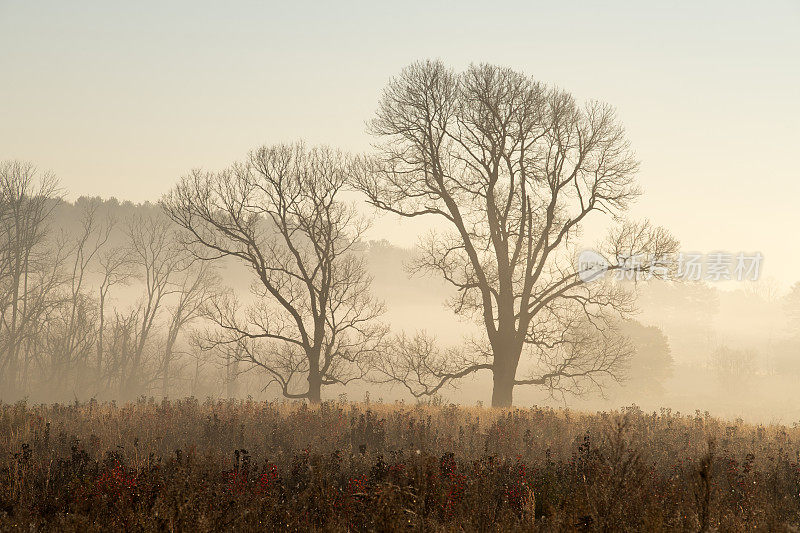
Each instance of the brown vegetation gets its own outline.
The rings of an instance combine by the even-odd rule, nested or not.
[[[312,407],[298,403],[164,401],[160,403],[142,400],[135,404],[2,405],[0,419],[0,528],[55,530],[398,530],[630,530],[792,530],[800,521],[800,429],[727,422],[701,414],[645,413],[636,408],[592,415],[538,408],[503,410],[424,405],[371,405],[328,402]]]

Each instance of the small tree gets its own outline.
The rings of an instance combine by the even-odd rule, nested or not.
[[[226,352],[264,370],[285,396],[319,402],[323,385],[342,384],[364,376],[369,362],[386,330],[376,322],[384,308],[370,296],[370,280],[362,258],[355,252],[368,225],[352,206],[339,200],[348,180],[348,162],[342,154],[326,148],[307,149],[303,144],[264,147],[252,152],[247,160],[219,173],[192,171],[161,202],[168,216],[185,230],[186,244],[196,250],[198,257],[209,260],[231,257],[246,265],[255,275],[252,305],[244,306],[230,293],[208,306],[208,315],[219,327],[221,332],[208,338],[211,344],[229,344],[239,348]]]
[[[709,358],[709,366],[715,374],[720,383],[732,391],[735,390],[742,391],[756,374],[757,370],[757,354],[753,350],[743,349],[736,349],[725,346],[720,346],[713,352]]]
[[[672,374],[674,364],[668,339],[660,328],[655,326],[646,326],[635,320],[624,320],[620,327],[620,332],[628,338],[633,351],[627,375],[630,384],[635,392],[645,392],[650,395],[663,394],[663,382],[669,378]]]

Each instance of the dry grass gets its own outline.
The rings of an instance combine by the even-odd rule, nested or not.
[[[4,530],[219,530],[489,530],[694,531],[795,530],[800,524],[800,429],[727,422],[698,414],[644,413],[635,408],[593,415],[534,408],[507,411],[457,407],[327,403],[315,408],[293,403],[207,402],[188,400],[158,403],[144,401],[120,407],[95,403],[30,407],[22,404],[0,406],[0,527]]]

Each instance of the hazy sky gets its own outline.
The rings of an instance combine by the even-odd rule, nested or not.
[[[646,193],[633,213],[669,227],[688,251],[761,251],[765,256],[765,273],[786,284],[800,279],[798,148],[800,133],[800,2],[660,2],[644,8],[643,2],[590,3],[539,2],[395,2],[380,5],[376,2],[156,2],[0,1],[0,159],[26,159],[56,174],[71,198],[89,194],[138,201],[158,199],[181,174],[194,167],[223,168],[257,145],[300,138],[359,151],[370,146],[364,127],[388,78],[415,59],[440,58],[457,69],[482,60],[507,65],[571,91],[579,98],[598,98],[616,106],[642,163],[640,181]],[[400,244],[412,244],[418,226],[382,221],[373,232]]]

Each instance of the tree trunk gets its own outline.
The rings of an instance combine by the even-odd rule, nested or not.
[[[513,375],[509,379],[508,372],[500,371],[496,368],[493,373],[492,407],[497,408],[507,408],[512,406],[513,392],[514,383],[513,382]]]
[[[162,397],[164,398],[168,397],[171,359],[173,355],[173,350],[177,337],[177,329],[173,326],[170,331],[168,337],[164,355],[163,366]]]
[[[500,265],[498,274],[500,282],[497,317],[497,331],[490,339],[493,355],[493,363],[492,367],[493,377],[492,408],[507,408],[512,406],[513,391],[517,368],[521,353],[521,345],[515,341],[516,333],[516,323],[512,285],[511,280],[514,273],[506,266]],[[507,255],[507,250],[499,250],[498,253]]]
[[[238,358],[232,358],[230,354],[228,354],[226,360],[226,394],[228,399],[232,399],[236,397],[238,393]]]
[[[519,357],[519,354],[504,350],[495,353],[493,367],[493,380],[492,407],[499,408],[507,408],[512,406],[513,392],[514,384]]]
[[[103,351],[104,347],[104,331],[105,321],[104,317],[105,303],[105,295],[101,290],[99,302],[99,310],[98,314],[99,320],[97,346],[97,381],[96,386],[99,392],[100,387],[100,383],[102,376]]]
[[[167,398],[169,389],[169,382],[170,362],[171,354],[167,353],[164,360],[163,367],[162,393],[162,398]]]
[[[309,388],[308,391],[308,399],[310,403],[315,404],[319,404],[321,401],[321,392],[322,380],[321,376],[311,373],[308,377]]]

